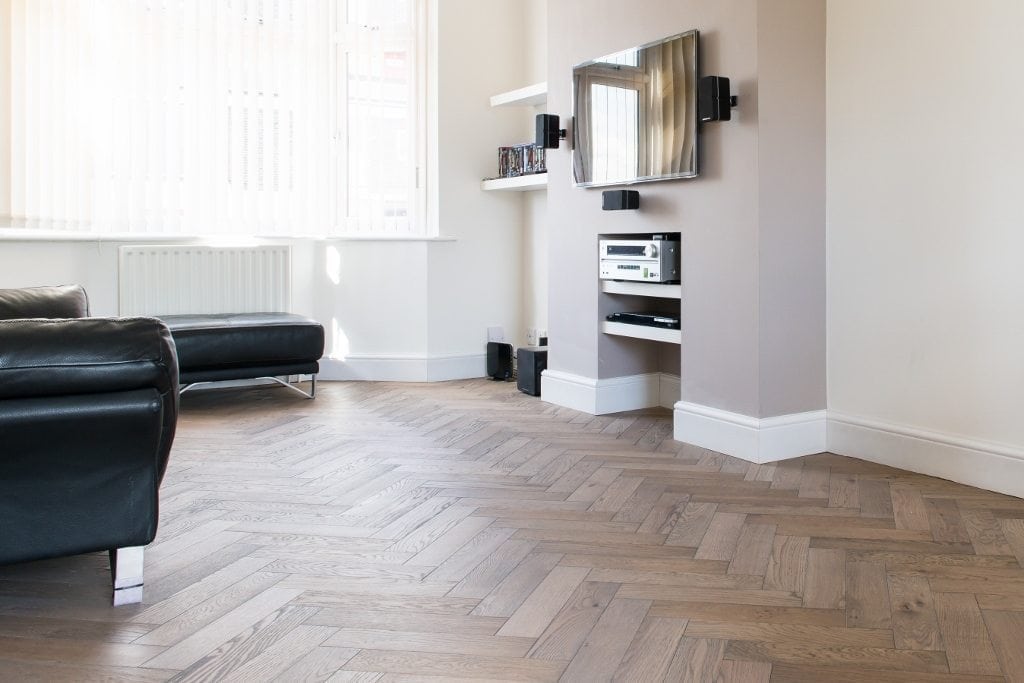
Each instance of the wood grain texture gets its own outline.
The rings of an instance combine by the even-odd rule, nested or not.
[[[888,578],[889,590],[893,613],[892,624],[896,645],[899,649],[920,650],[943,650],[943,642],[936,617],[932,595],[928,580],[922,577],[907,574],[889,573]]]
[[[843,550],[811,548],[808,553],[803,603],[805,607],[828,609],[845,609],[845,583],[846,571],[845,554]]]
[[[618,588],[616,584],[587,581],[581,584],[535,642],[529,653],[530,658],[570,661],[575,655],[615,595]]]
[[[951,673],[994,675],[999,676],[1001,671],[985,626],[981,612],[973,595],[936,593],[933,597],[936,614],[943,640]]]
[[[597,417],[546,404],[504,383],[468,380],[434,384],[326,383],[316,401],[299,401],[271,388],[191,392],[183,398],[178,434],[162,490],[160,531],[147,556],[146,603],[111,610],[107,558],[101,553],[0,567],[0,678],[7,680],[250,680],[383,682],[611,680],[634,681],[1024,681],[1024,501],[829,453],[759,466],[672,440],[671,414],[660,409]]]
[[[613,599],[609,604],[567,667],[562,680],[586,682],[606,680],[615,672],[639,629],[650,606],[649,601],[622,599]]]
[[[1024,650],[1021,646],[1024,641],[1024,613],[992,610],[983,612],[985,622],[1003,673],[1011,681],[1017,681],[1024,680]]]
[[[683,635],[687,622],[683,619],[647,617],[642,623],[633,641],[628,647],[612,680],[625,682],[636,681],[654,681],[665,680],[670,665],[677,647]],[[602,669],[597,671],[599,676],[603,673]]]
[[[890,629],[892,622],[891,610],[885,565],[879,562],[847,561],[846,569],[846,605],[847,625],[852,628]]]

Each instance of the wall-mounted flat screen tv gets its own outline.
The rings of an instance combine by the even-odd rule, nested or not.
[[[573,175],[576,186],[595,186],[632,183],[665,179],[694,177],[698,174],[697,107],[697,78],[698,30],[687,32],[580,64],[573,68]]]

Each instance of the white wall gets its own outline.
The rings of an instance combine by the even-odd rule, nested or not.
[[[11,166],[10,149],[10,99],[4,96],[0,101],[0,216],[10,214],[10,170]],[[0,0],[0,46],[6,46],[10,46],[10,15],[11,9],[10,0]],[[10,92],[11,65],[10,58],[10,50],[0,47],[0,93]]]
[[[516,110],[490,107],[489,96],[523,85],[522,47],[518,38],[524,27],[525,13],[519,3],[480,3],[473,0],[445,0],[438,4],[438,123],[437,205],[441,235],[455,237],[455,241],[429,244],[428,347],[432,355],[484,353],[488,327],[503,326],[507,341],[518,342],[522,335],[522,204],[514,193],[490,193],[480,190],[481,179],[497,173],[497,147],[517,141],[518,119]]]
[[[523,225],[522,229],[523,251],[523,327],[546,331],[548,327],[548,298],[549,276],[547,206],[547,193],[543,191],[523,193]],[[525,16],[525,74],[523,78],[523,85],[546,81],[548,57],[547,46],[548,35],[547,18],[548,0],[524,0]],[[532,141],[535,136],[535,114],[549,111],[545,105],[529,109],[522,117],[523,141]]]
[[[1024,204],[1021,200],[1024,148],[1021,27],[1024,23],[1024,3],[990,0],[966,3],[949,0],[829,0],[827,26],[828,410],[862,426],[885,423],[893,434],[924,429],[938,442],[957,442],[979,450],[1024,458],[1024,277]],[[979,461],[959,460],[951,454],[941,475],[970,481]],[[851,454],[867,455],[856,440],[843,446]],[[939,456],[921,454],[925,465]]]

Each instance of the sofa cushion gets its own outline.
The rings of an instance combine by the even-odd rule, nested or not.
[[[0,320],[31,318],[81,318],[89,315],[87,294],[84,289],[77,285],[65,285],[14,289],[0,289]]]

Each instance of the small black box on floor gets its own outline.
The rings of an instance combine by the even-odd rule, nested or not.
[[[517,360],[518,374],[517,385],[520,391],[533,396],[541,396],[541,372],[547,368],[547,346],[539,346],[537,347],[520,347],[517,351]]]
[[[487,375],[493,379],[502,381],[511,379],[513,372],[512,345],[498,342],[487,342],[487,354],[486,367]]]

